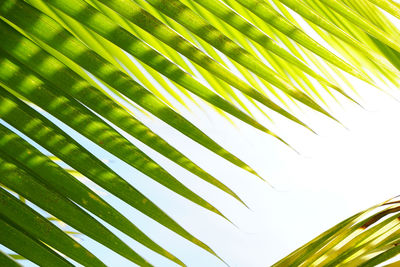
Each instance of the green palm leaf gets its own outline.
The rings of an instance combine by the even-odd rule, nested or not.
[[[256,174],[251,168],[218,145],[185,119],[173,111],[124,73],[120,71],[101,57],[89,49],[67,32],[50,18],[22,2],[18,2],[18,5],[14,5],[11,0],[13,9],[3,4],[4,9],[0,10],[5,18],[9,19],[16,23],[25,30],[52,46],[57,50],[123,94],[131,100],[142,106],[147,110],[177,129],[194,140],[235,164],[255,174]],[[238,113],[239,118],[244,116],[244,120],[250,120],[249,123],[263,131],[269,131],[264,127],[243,113]],[[36,23],[40,23],[44,28],[40,30],[31,26]],[[24,19],[20,16],[21,12],[27,16]],[[168,61],[162,60],[168,65],[173,64]],[[230,109],[234,107],[230,105],[226,108]],[[234,113],[240,112],[237,108]],[[54,40],[54,36],[57,36],[57,40]],[[33,19],[29,22],[27,18]],[[154,54],[149,55],[153,58]],[[196,81],[195,84],[200,85]]]
[[[18,200],[6,191],[0,188],[0,200],[1,209],[0,207],[1,216],[7,219],[14,225],[18,227],[36,239],[46,243],[53,248],[63,252],[67,256],[84,265],[102,266],[102,262],[93,255],[74,240],[39,214]]]
[[[26,166],[28,171],[32,172],[41,182],[52,187],[65,197],[70,199],[104,220],[134,239],[151,249],[159,253],[180,264],[183,264],[172,255],[160,247],[144,234],[134,225],[127,219],[105,202],[94,192],[82,184],[73,177],[69,175],[61,168],[26,142],[10,131],[6,128],[0,125],[0,132],[2,137],[0,147],[0,151],[16,161],[22,166]],[[21,219],[17,221],[24,221],[27,219]],[[44,242],[51,245],[51,242]],[[58,176],[58,180],[53,178]]]
[[[0,263],[4,266],[10,266],[17,267],[22,266],[19,264],[8,255],[6,254],[2,251],[0,251]]]
[[[133,262],[145,266],[151,266],[148,262],[131,249],[111,232],[92,217],[68,199],[55,192],[38,182],[28,173],[19,168],[17,164],[2,153],[1,152],[0,166],[0,170],[2,177],[1,184],[11,189],[50,213],[64,221],[76,229],[108,247]]]
[[[0,243],[15,252],[14,258],[0,251],[0,266],[19,266],[15,259],[25,258],[39,265],[56,266],[71,265],[69,259],[86,266],[103,266],[102,261],[67,234],[82,233],[140,266],[152,265],[98,221],[93,214],[146,247],[180,265],[184,263],[152,240],[132,222],[77,178],[85,177],[113,195],[173,232],[218,257],[212,249],[186,230],[148,198],[63,130],[62,124],[175,193],[226,219],[216,206],[193,191],[125,137],[129,135],[193,174],[246,205],[234,191],[167,142],[140,119],[143,114],[156,117],[175,129],[177,137],[184,135],[240,168],[259,176],[255,170],[216,142],[181,113],[181,109],[205,103],[233,122],[241,121],[284,142],[272,123],[270,115],[276,113],[310,130],[297,110],[299,102],[318,112],[336,120],[330,113],[326,95],[336,100],[337,93],[358,104],[346,77],[346,73],[373,85],[379,79],[397,86],[400,67],[399,31],[380,9],[400,19],[400,6],[391,0],[298,0],[82,0],[2,0],[0,6],[0,144]],[[281,266],[338,265],[357,266],[372,266],[385,262],[399,253],[400,226],[398,201],[390,201],[359,213],[340,223],[274,265]],[[52,223],[53,219],[64,222],[76,230],[63,231]],[[290,11],[301,16],[315,32],[310,34]],[[42,216],[41,211],[51,213],[49,219]],[[258,119],[260,114],[268,118],[266,122]],[[52,156],[46,156],[41,149],[47,150]],[[320,37],[330,46],[326,48]]]
[[[397,255],[400,251],[397,246],[399,238],[399,223],[400,209],[398,201],[389,200],[385,202],[357,214],[345,220],[317,237],[272,266],[316,266],[320,265],[327,266],[375,266]]]
[[[0,239],[0,243],[15,251],[25,257],[30,259],[33,262],[39,265],[46,265],[50,266],[54,265],[59,266],[74,266],[71,264],[62,257],[47,247],[43,244],[33,239],[17,228],[15,227],[1,216],[0,219],[0,230],[1,234]],[[10,264],[9,260],[5,263]],[[4,265],[7,266],[14,266],[12,265]],[[15,266],[14,262],[11,263]]]
[[[13,126],[71,166],[84,175],[113,194],[132,206],[190,241],[212,253],[214,253],[211,249],[186,231],[143,195],[73,140],[52,123],[35,111],[2,89],[0,93],[1,108],[0,113],[1,118]],[[115,226],[120,225],[119,221]]]

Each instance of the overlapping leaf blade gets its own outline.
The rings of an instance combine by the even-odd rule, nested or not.
[[[132,206],[183,237],[212,253],[214,253],[210,248],[186,231],[178,224],[168,216],[148,199],[99,160],[92,155],[86,150],[47,119],[31,108],[3,89],[0,89],[0,117],[62,160],[69,165],[77,170],[91,180]]]
[[[83,265],[98,266],[104,266],[101,261],[94,256],[77,242],[38,213],[14,197],[4,189],[0,188],[0,214],[9,221],[20,228],[33,237],[45,243],[67,256]],[[8,266],[4,264],[3,266]]]
[[[16,267],[20,267],[21,266],[18,262],[13,259],[8,255],[2,251],[0,251],[0,262],[2,266]]]
[[[196,165],[143,124],[105,95],[85,81],[55,58],[43,51],[35,44],[17,33],[13,34],[4,24],[0,22],[0,32],[9,36],[9,38],[0,44],[1,48],[7,53],[11,55],[54,84],[61,90],[65,90],[65,93],[76,99],[120,128],[154,149],[163,155],[207,181],[228,193],[239,200],[238,196],[227,187],[209,174]]]
[[[0,217],[0,244],[2,244],[13,250],[23,256],[30,259],[33,262],[39,265],[46,266],[74,266],[71,264],[62,257],[43,244],[31,238],[22,231],[10,223],[1,216]],[[7,261],[8,264],[11,261]]]
[[[228,152],[195,127],[195,126],[164,104],[124,73],[120,71],[101,57],[89,49],[67,32],[50,18],[39,12],[21,1],[7,1],[0,8],[1,15],[8,19],[31,34],[40,39],[84,68],[115,89],[119,91],[131,100],[137,103],[184,134],[226,159],[244,169],[256,174],[255,171],[239,159]],[[265,127],[257,123],[252,123],[254,120],[242,113],[236,114],[246,120],[250,120],[250,124],[255,127],[268,132]],[[177,70],[176,66],[166,60],[162,59],[162,62]],[[152,58],[155,56],[160,59],[154,50],[149,56]],[[204,89],[204,87],[197,82],[194,83],[200,86]],[[232,105],[228,105],[228,109],[234,108]],[[22,13],[26,15],[23,17],[19,16]],[[236,112],[240,112],[236,108]]]
[[[135,263],[145,266],[151,266],[148,262],[130,248],[122,241],[106,228],[87,213],[72,202],[34,179],[29,173],[24,171],[15,164],[18,164],[0,152],[0,170],[1,176],[0,183],[10,189],[24,197],[43,209],[64,221],[74,228],[99,242]]]
[[[89,211],[101,218],[137,241],[160,254],[165,256],[181,265],[183,265],[178,259],[155,243],[143,233],[138,228],[122,215],[103,200],[94,192],[85,186],[63,170],[63,169],[54,163],[26,142],[13,133],[5,127],[0,125],[0,150],[6,155],[12,158],[22,166],[26,166],[26,170],[33,173],[38,180],[43,183],[50,186],[56,190],[63,196],[72,200]],[[85,255],[85,253],[80,252],[79,254]]]

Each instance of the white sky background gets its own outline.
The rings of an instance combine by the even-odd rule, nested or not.
[[[174,194],[79,136],[73,135],[100,158],[109,160],[109,165],[146,195],[193,234],[208,245],[231,266],[257,267],[270,265],[329,228],[357,212],[400,194],[399,165],[400,143],[400,102],[362,82],[352,79],[353,85],[361,95],[364,109],[339,96],[342,106],[330,101],[331,111],[348,129],[323,116],[306,109],[298,116],[320,135],[314,135],[309,131],[277,115],[273,129],[302,154],[297,154],[275,139],[235,120],[235,127],[206,106],[202,110],[193,106],[192,111],[184,113],[192,122],[220,144],[246,162],[270,182],[274,188],[252,175],[236,167],[203,148],[158,120],[142,116],[144,122],[195,162],[230,187],[247,203],[251,210],[246,208],[231,197],[170,162],[132,138],[128,138],[147,153],[187,186],[213,204],[233,222],[236,226]],[[175,255],[190,267],[225,266],[220,260],[172,233],[115,198],[109,195],[104,198],[117,208],[155,241]],[[81,237],[82,244],[91,250],[109,266],[134,266],[130,262],[86,237]],[[175,264],[143,247],[117,231],[113,231],[155,266],[176,266]],[[394,92],[395,97],[400,100],[400,93]]]
[[[171,163],[135,140],[130,139],[186,185],[213,204],[229,218],[237,227],[217,216],[172,193],[76,134],[69,129],[65,129],[101,158],[109,160],[109,165],[157,204],[189,231],[208,245],[231,266],[268,266],[347,217],[400,193],[399,187],[400,119],[400,102],[374,88],[352,79],[353,83],[363,97],[365,110],[339,96],[343,106],[330,102],[331,111],[348,129],[325,117],[305,108],[300,118],[317,131],[317,135],[277,115],[273,117],[275,121],[274,129],[302,155],[297,154],[274,138],[260,132],[243,123],[235,121],[235,127],[208,107],[201,110],[192,106],[192,112],[184,112],[201,129],[219,143],[249,164],[272,184],[275,188],[213,154],[159,121],[143,116],[144,122],[206,170],[229,186],[247,203],[250,211],[231,197],[202,181],[195,176]],[[179,258],[189,266],[225,266],[221,261],[164,228],[108,194],[105,198],[148,235]],[[135,266],[132,263],[86,237],[80,237],[83,244],[110,266]],[[114,231],[134,249],[156,266],[176,266],[175,264],[143,247],[121,233]],[[395,96],[400,99],[400,92]]]
[[[172,193],[112,156],[79,137],[87,147],[101,158],[110,160],[109,165],[144,193],[189,231],[208,245],[231,266],[268,266],[337,223],[355,213],[394,196],[400,193],[399,187],[400,119],[400,103],[376,89],[354,80],[355,86],[364,99],[365,110],[341,97],[342,107],[330,102],[334,115],[350,129],[345,129],[337,123],[312,111],[306,111],[300,118],[317,131],[317,135],[278,116],[274,116],[279,134],[299,151],[301,156],[273,138],[237,121],[232,125],[209,108],[204,111],[194,107],[189,117],[197,126],[219,143],[249,164],[276,187],[272,189],[268,184],[223,160],[157,120],[143,117],[154,130],[201,166],[234,190],[248,205],[252,210],[247,209],[232,198],[202,181],[193,175],[171,163],[135,140],[129,139],[152,156],[181,181],[221,210],[237,227]],[[189,266],[225,266],[222,262],[157,224],[108,194],[105,199],[109,201],[153,239]],[[82,242],[109,266],[134,266],[130,262],[86,237],[81,237]],[[114,231],[138,252],[156,266],[176,266],[175,264],[152,252],[123,235]]]
[[[301,156],[275,139],[235,120],[236,128],[209,108],[201,110],[194,107],[189,117],[201,129],[219,143],[249,164],[272,184],[275,188],[209,152],[156,119],[143,117],[144,121],[169,142],[235,191],[249,205],[250,211],[232,198],[202,181],[193,175],[171,163],[135,140],[129,139],[148,153],[181,181],[214,205],[228,217],[237,227],[209,212],[170,192],[117,159],[82,140],[91,151],[110,161],[109,165],[144,193],[189,231],[208,245],[231,266],[268,266],[342,220],[362,210],[399,194],[399,180],[400,122],[397,118],[400,113],[400,103],[374,88],[353,80],[355,86],[363,97],[365,110],[339,96],[343,106],[330,102],[332,112],[348,129],[329,119],[306,109],[301,118],[317,131],[319,136],[277,115],[275,127],[283,137],[299,151]],[[178,257],[189,266],[225,266],[219,260],[158,225],[111,196],[105,198],[109,201],[158,243]],[[110,266],[132,266],[133,264],[84,236],[83,243]],[[174,266],[176,265],[137,244],[123,235],[118,235],[155,266]]]
[[[239,132],[222,120],[210,119],[211,123],[200,124],[201,128],[220,143],[250,164],[274,185],[275,189],[270,188],[264,183],[194,145],[174,136],[164,136],[170,141],[235,190],[253,210],[248,211],[226,196],[208,187],[198,192],[225,213],[239,228],[239,230],[213,216],[204,217],[194,208],[179,212],[176,217],[186,226],[190,228],[232,266],[265,266],[273,263],[293,250],[335,224],[359,211],[399,194],[399,143],[400,123],[396,116],[400,113],[400,103],[378,92],[372,91],[363,84],[359,82],[361,94],[365,95],[366,111],[350,103],[333,113],[350,129],[345,129],[339,125],[321,116],[310,113],[303,117],[320,135],[314,135],[288,122],[282,127],[284,136],[295,148],[301,152],[300,156],[275,140],[239,123]],[[178,247],[177,252],[189,266],[223,266],[201,254],[183,252]],[[193,188],[199,188],[197,182]]]
[[[184,183],[222,211],[237,227],[173,194],[146,178],[134,181],[133,176],[140,174],[129,167],[119,168],[122,174],[145,193],[187,229],[207,244],[231,266],[269,266],[329,228],[355,213],[400,194],[399,186],[400,120],[400,102],[365,83],[348,77],[362,98],[356,98],[365,106],[365,110],[336,94],[342,105],[329,101],[330,112],[344,124],[348,129],[329,119],[305,108],[299,117],[316,131],[318,136],[277,115],[272,115],[275,122],[272,128],[302,154],[297,154],[275,139],[235,120],[235,127],[212,110],[203,106],[202,110],[191,105],[192,111],[183,113],[201,129],[220,144],[249,164],[272,184],[274,188],[211,153],[157,120],[143,117],[154,130],[201,166],[234,190],[250,207],[251,211],[245,208],[232,198],[210,186],[193,175],[177,167],[134,140],[131,141],[141,147]],[[153,238],[189,266],[225,266],[222,262],[173,234],[162,232],[157,225],[141,217],[137,224]],[[146,250],[139,249],[155,266],[174,266],[174,264]],[[105,260],[113,266],[129,266],[128,262],[111,257]],[[400,93],[392,91],[396,98],[400,100]],[[133,209],[125,208],[123,214],[130,215],[128,211]],[[258,117],[261,122],[270,125],[265,119]],[[383,90],[390,90],[385,85],[379,84]]]

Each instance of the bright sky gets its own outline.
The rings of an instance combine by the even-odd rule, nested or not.
[[[400,122],[397,117],[400,112],[400,103],[389,96],[360,82],[353,81],[363,98],[364,109],[342,98],[343,107],[330,102],[332,112],[348,129],[314,112],[306,111],[300,117],[320,134],[316,135],[277,116],[275,128],[301,155],[297,154],[273,138],[237,121],[235,127],[210,109],[204,107],[206,114],[195,107],[185,114],[196,121],[196,125],[229,150],[243,159],[271,183],[275,188],[219,158],[159,121],[146,117],[141,118],[158,133],[208,171],[229,186],[247,203],[251,210],[247,209],[232,198],[210,186],[193,175],[171,163],[135,140],[131,140],[148,153],[185,184],[221,210],[236,226],[170,192],[130,167],[76,135],[89,149],[103,159],[108,159],[110,165],[192,233],[207,244],[231,266],[257,267],[270,265],[332,226],[359,211],[399,194],[399,180]],[[110,195],[104,197],[157,242],[190,266],[225,266],[222,262],[157,224]],[[109,266],[133,266],[133,264],[86,237],[80,240]],[[174,264],[115,231],[125,241],[157,267],[175,266]],[[400,100],[400,92],[396,97]]]
[[[349,129],[313,112],[305,111],[301,118],[320,134],[316,135],[277,116],[276,127],[281,135],[302,154],[297,154],[276,140],[237,121],[235,127],[206,107],[206,115],[194,107],[191,116],[198,126],[226,148],[246,161],[271,183],[274,187],[224,161],[158,121],[143,117],[153,129],[208,171],[232,188],[250,206],[250,211],[231,198],[201,181],[191,174],[172,164],[136,141],[132,141],[147,152],[184,183],[220,209],[237,227],[171,193],[133,169],[94,147],[90,146],[91,151],[99,151],[102,158],[110,159],[110,165],[192,233],[214,249],[231,266],[268,266],[337,223],[359,211],[399,194],[399,179],[400,123],[396,118],[400,111],[400,103],[385,94],[362,83],[354,81],[363,98],[364,109],[342,98],[343,107],[331,103],[332,113]],[[105,196],[109,200],[151,237],[190,266],[225,266],[222,262],[161,227],[111,196]],[[132,264],[87,238],[83,238],[84,243],[111,266],[132,266]],[[174,264],[138,245],[133,241],[120,235],[135,249],[157,266],[175,266]]]
[[[232,198],[202,181],[188,172],[178,167],[135,140],[130,139],[191,189],[213,204],[233,222],[236,226],[172,193],[76,134],[72,135],[101,158],[109,160],[109,165],[156,203],[194,235],[207,244],[231,266],[257,267],[270,265],[332,226],[357,212],[399,194],[399,180],[400,122],[397,117],[400,112],[400,103],[393,98],[361,82],[353,80],[355,87],[362,96],[364,109],[339,96],[343,106],[330,102],[331,111],[348,129],[327,118],[305,109],[299,117],[316,130],[318,136],[277,115],[272,117],[277,124],[271,126],[302,155],[297,154],[275,139],[235,120],[235,127],[207,106],[201,110],[193,106],[192,111],[185,113],[197,126],[219,143],[249,164],[272,184],[272,189],[268,184],[223,160],[177,132],[158,120],[143,116],[143,121],[173,145],[231,188],[249,205],[249,210]],[[153,239],[191,267],[216,266],[225,266],[221,261],[162,227],[112,196],[106,195],[106,199]],[[81,237],[82,244],[86,246],[110,266],[134,266],[130,262],[86,237]],[[176,266],[175,264],[152,252],[117,231],[113,231],[153,264],[160,267]],[[394,95],[400,100],[400,93]],[[265,119],[259,118],[263,122],[268,123]]]

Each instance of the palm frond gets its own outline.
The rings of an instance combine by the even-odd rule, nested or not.
[[[398,243],[399,241],[399,214],[400,208],[398,199],[392,199],[370,208],[351,217],[338,224],[303,246],[272,266],[336,266],[340,264],[342,266],[375,266],[391,258],[399,253]]]
[[[206,103],[234,123],[240,121],[287,144],[271,122],[256,119],[256,112],[267,118],[275,113],[292,121],[293,125],[312,129],[295,109],[305,106],[334,120],[334,114],[330,114],[325,96],[358,103],[357,93],[348,85],[347,74],[375,86],[379,79],[395,86],[399,85],[400,56],[399,31],[382,10],[400,19],[400,6],[389,0],[297,0],[68,0],[2,0],[0,4],[0,160],[0,242],[20,256],[40,265],[71,265],[68,259],[84,265],[99,266],[105,265],[86,249],[30,206],[16,198],[17,194],[75,229],[141,266],[148,266],[152,264],[134,251],[89,213],[93,214],[148,248],[180,265],[184,263],[152,240],[93,190],[77,179],[75,173],[95,183],[103,189],[182,237],[218,257],[212,249],[182,227],[148,198],[62,129],[62,123],[88,140],[180,196],[228,220],[218,209],[180,181],[125,137],[126,133],[188,171],[246,205],[234,191],[167,142],[140,119],[136,112],[158,118],[176,130],[176,136],[184,135],[233,164],[261,178],[253,168],[217,143],[181,113],[181,109]],[[333,265],[338,263],[371,265],[382,262],[398,254],[398,203],[385,203],[349,218],[276,264],[284,266],[295,264],[320,264]],[[19,266],[14,259],[0,252],[0,265]],[[53,156],[70,167],[64,168],[52,161]],[[47,156],[36,147],[41,147],[54,155]],[[310,33],[305,24],[315,31]]]

